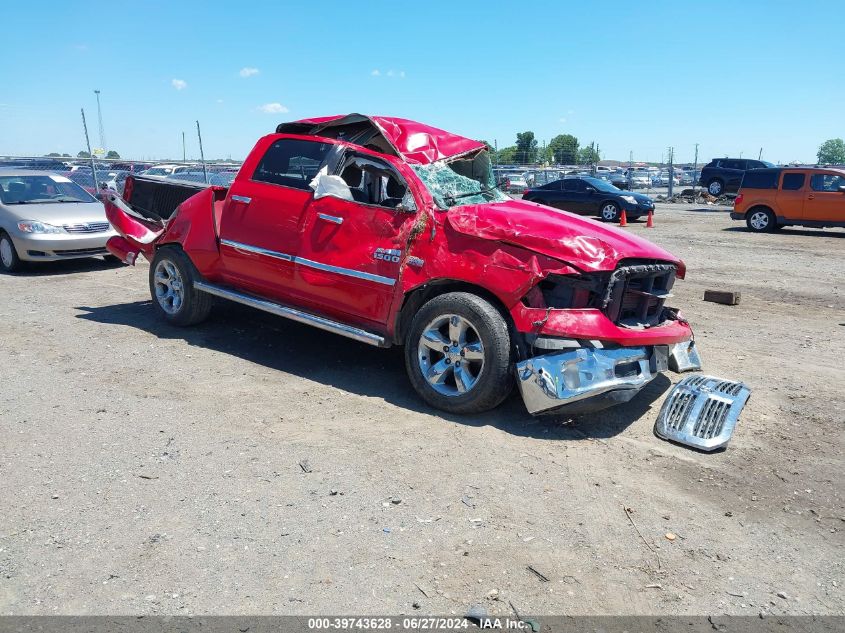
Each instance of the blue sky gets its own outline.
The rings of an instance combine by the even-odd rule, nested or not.
[[[85,107],[94,146],[98,146],[94,88],[100,88],[107,147],[136,158],[182,157],[181,134],[186,131],[189,157],[198,157],[195,121],[200,119],[206,156],[243,158],[258,137],[273,130],[280,121],[352,111],[412,118],[470,137],[512,146],[517,132],[532,129],[540,140],[571,132],[583,143],[598,142],[603,158],[660,160],[666,147],[674,145],[678,162],[692,160],[696,142],[701,160],[724,155],[762,156],[771,161],[814,160],[817,148],[826,138],[845,137],[845,6],[837,0],[800,2],[743,0],[514,3],[424,0],[420,2],[202,2],[144,0],[130,3],[90,2],[9,3],[3,6],[4,33],[0,45],[4,67],[0,101],[0,154],[38,154],[56,151],[74,154],[84,147],[79,109]]]

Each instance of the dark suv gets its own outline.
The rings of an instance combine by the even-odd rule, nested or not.
[[[699,184],[705,187],[711,195],[718,196],[726,192],[738,192],[745,172],[749,170],[775,167],[772,164],[764,161],[748,159],[720,158],[722,159],[714,159],[701,170]]]

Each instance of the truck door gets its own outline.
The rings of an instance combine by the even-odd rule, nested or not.
[[[268,137],[263,147],[259,144],[253,152],[259,155],[254,161],[247,161],[230,188],[221,214],[219,231],[221,259],[224,280],[262,295],[283,300],[290,298],[294,280],[294,258],[299,247],[301,223],[312,194],[309,184],[315,176],[333,145],[328,143],[294,138]]]
[[[804,221],[823,223],[842,226],[845,222],[845,193],[839,189],[845,186],[845,176],[840,173],[828,172],[815,173],[810,176],[804,204]]]
[[[324,174],[331,182],[330,193],[322,194],[323,187],[318,185],[314,198],[307,208],[295,271],[295,289],[305,301],[321,311],[359,324],[380,327],[386,323],[405,254],[409,231],[416,218],[417,205],[409,191],[407,181],[394,166],[383,160],[350,151],[338,164],[335,174]]]
[[[803,218],[804,199],[806,195],[805,189],[807,185],[805,173],[800,171],[784,171],[781,176],[781,180],[776,199],[776,207],[775,211],[778,217],[790,221],[797,221]]]

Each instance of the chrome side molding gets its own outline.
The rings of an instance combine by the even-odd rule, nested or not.
[[[250,204],[251,202],[251,198],[249,197],[238,195],[232,195],[231,200],[235,202],[239,202],[245,204]]]
[[[261,298],[229,289],[202,281],[194,281],[194,288],[212,295],[246,305],[257,309],[302,323],[349,338],[378,347],[388,347],[385,338],[377,334],[354,327]]]
[[[322,213],[318,213],[318,218],[323,219],[321,220],[327,221],[339,225],[343,223],[343,217],[333,216],[328,214]]]

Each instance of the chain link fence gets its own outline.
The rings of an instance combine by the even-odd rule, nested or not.
[[[128,175],[146,175],[160,178],[224,186],[230,186],[242,163],[234,161],[211,161],[203,163],[196,161],[138,161],[126,159],[115,159],[21,156],[0,156],[0,169],[36,170],[49,172],[66,177],[93,194],[103,190],[113,190],[121,194]]]

